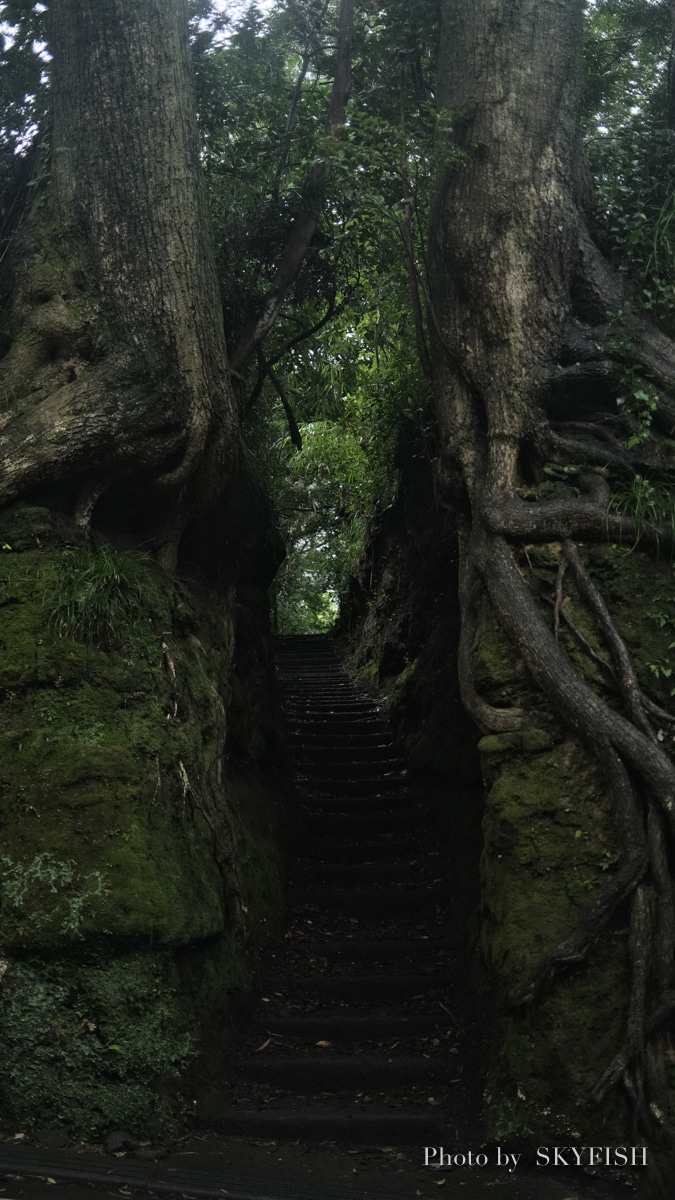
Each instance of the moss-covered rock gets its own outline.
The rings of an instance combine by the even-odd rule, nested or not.
[[[87,1112],[87,1087],[100,1068],[107,1081],[91,1121],[120,1122],[116,1097],[136,1095],[135,1071],[144,1086],[126,1111],[151,1113],[146,1075],[161,1087],[199,1040],[212,1008],[225,1028],[255,974],[259,950],[281,907],[281,874],[275,805],[250,769],[248,779],[227,772],[225,750],[234,631],[234,595],[210,596],[164,576],[148,559],[103,547],[87,549],[78,530],[45,509],[17,507],[0,516],[0,837],[0,952],[10,962],[1,995],[7,1019],[0,1018],[0,1058],[15,1063],[4,1109],[23,1121],[59,1111],[76,1127]],[[88,1010],[83,998],[96,980],[117,996],[104,1038],[120,1047],[128,997],[122,982],[132,965],[138,978],[172,980],[143,990],[148,1029],[165,1017],[171,1029],[169,1058],[158,1054],[152,1074],[130,1041],[123,1057],[85,1036],[77,1013]],[[22,1064],[34,1036],[37,1063],[45,1054],[37,1009],[14,1036],[13,1012],[31,981],[50,1027],[61,1028],[59,1052],[72,1071],[71,1087],[64,1090],[54,1066],[34,1088]],[[208,974],[214,991],[188,1007],[178,994],[180,951],[194,948],[215,966]],[[82,572],[95,588],[87,594]],[[189,970],[181,988],[191,989]]]

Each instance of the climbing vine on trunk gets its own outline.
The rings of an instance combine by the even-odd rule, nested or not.
[[[471,667],[479,609],[487,604],[556,716],[581,739],[599,765],[610,792],[613,818],[621,849],[616,869],[567,940],[546,950],[512,998],[515,1007],[536,1005],[561,974],[588,957],[619,907],[628,903],[630,975],[623,1042],[594,1089],[599,1101],[617,1084],[626,1087],[643,1134],[674,1144],[665,1066],[669,1019],[675,1007],[675,882],[672,869],[675,828],[675,767],[657,731],[675,722],[644,693],[625,642],[586,564],[586,547],[621,540],[658,554],[673,543],[672,527],[655,529],[610,501],[612,487],[648,477],[667,490],[672,484],[672,450],[660,435],[671,437],[674,424],[675,347],[657,328],[627,311],[623,284],[592,239],[590,182],[582,155],[580,132],[582,5],[579,0],[525,0],[515,6],[484,0],[467,7],[445,0],[438,102],[453,143],[439,177],[430,223],[429,327],[432,331],[436,404],[441,443],[441,471],[447,502],[460,510],[462,636],[459,657],[463,701],[483,732],[514,730],[541,720],[534,712],[494,707],[479,694]],[[566,579],[572,581],[607,648],[614,696],[593,689],[567,656],[558,635]],[[550,613],[535,600],[519,561],[523,546],[551,542],[560,564]],[[653,429],[636,437],[635,415],[617,404],[628,356],[634,377],[645,381],[653,401]],[[537,489],[549,474],[559,479],[558,495],[548,500]],[[458,166],[457,145],[466,157]]]

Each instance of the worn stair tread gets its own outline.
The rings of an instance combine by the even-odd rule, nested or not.
[[[418,1114],[407,1112],[372,1113],[356,1112],[317,1112],[315,1108],[257,1111],[247,1111],[241,1106],[215,1108],[203,1103],[199,1111],[200,1119],[220,1132],[236,1136],[283,1138],[325,1141],[331,1139],[371,1145],[380,1142],[398,1145],[422,1144],[439,1141],[447,1131],[447,1118],[440,1114],[423,1111]]]
[[[334,1004],[343,1002],[358,1006],[376,1003],[381,1007],[407,1000],[431,1000],[434,995],[448,995],[453,979],[448,975],[435,972],[428,974],[401,976],[389,973],[348,976],[330,975],[280,977],[269,981],[267,989],[269,1001],[274,1012],[274,1004],[292,1005],[301,1000]]]
[[[304,757],[296,759],[296,771],[303,775],[319,776],[335,780],[342,778],[356,779],[378,777],[409,778],[409,773],[403,760],[382,756],[379,751],[374,752],[368,748],[358,753],[352,750],[347,756],[343,750],[334,752],[333,758],[324,751],[316,752],[315,756]]]
[[[358,800],[391,798],[392,802],[411,803],[412,800],[406,778],[398,776],[373,776],[351,779],[347,776],[341,777],[328,776],[323,772],[310,774],[302,772],[298,777],[298,786],[304,791],[309,793],[314,797],[340,797]]]
[[[302,953],[318,959],[352,963],[358,961],[370,962],[393,957],[398,962],[413,958],[439,959],[448,956],[457,946],[456,940],[446,937],[365,939],[356,937],[342,938],[338,941],[314,940],[297,937],[288,941],[287,952]],[[273,962],[277,956],[272,955]]]
[[[321,860],[307,859],[297,866],[293,878],[295,884],[317,887],[321,883],[342,888],[349,887],[368,887],[379,884],[399,884],[420,886],[423,882],[427,887],[431,884],[442,885],[447,881],[439,877],[437,864],[423,864],[403,859],[355,864],[345,863],[332,863]]]
[[[347,1015],[341,1012],[323,1015],[281,1016],[270,1014],[261,1014],[259,1022],[249,1036],[261,1046],[266,1037],[276,1036],[298,1042],[303,1040],[314,1041],[325,1039],[336,1042],[356,1042],[362,1044],[377,1040],[425,1036],[447,1031],[448,1025],[452,1025],[452,1019],[440,1007],[437,1014],[409,1014],[401,1013],[377,1015]]]
[[[357,795],[346,794],[342,791],[334,793],[319,791],[307,782],[303,784],[302,807],[319,815],[344,812],[359,818],[379,814],[383,817],[389,813],[406,816],[413,825],[429,808],[411,797],[403,790],[399,791],[367,792]]]
[[[358,908],[368,912],[370,904],[379,911],[386,911],[386,904],[392,905],[392,911],[399,908],[404,900],[408,907],[417,909],[431,907],[448,901],[450,891],[447,885],[419,888],[413,881],[409,884],[402,882],[395,886],[384,884],[379,886],[356,888],[352,887],[340,888],[333,886],[315,887],[291,886],[290,895],[292,902],[296,905],[320,908],[342,908],[346,911]]]
[[[439,1055],[427,1058],[419,1055],[398,1058],[384,1054],[343,1055],[324,1051],[320,1058],[298,1055],[278,1057],[260,1055],[234,1059],[230,1065],[231,1080],[244,1073],[249,1079],[274,1083],[294,1092],[298,1089],[315,1090],[350,1089],[390,1089],[412,1084],[422,1085],[431,1082],[445,1082],[456,1076],[457,1063]]]
[[[385,752],[396,749],[396,744],[392,738],[390,729],[378,721],[377,728],[360,730],[336,730],[330,727],[324,728],[317,732],[304,731],[302,736],[291,730],[289,734],[293,742],[313,751],[332,750],[343,752],[372,746]]]
[[[339,797],[344,803],[344,811],[333,801],[311,805],[308,797],[303,797],[301,807],[307,819],[318,822],[333,822],[325,829],[345,826],[344,820],[336,823],[336,818],[347,818],[355,835],[361,836],[362,831],[370,830],[389,832],[404,829],[416,830],[424,820],[430,819],[430,808],[422,804],[395,806],[393,811],[387,811],[387,805],[375,804],[367,809],[362,800],[351,797]]]
[[[366,862],[385,859],[394,861],[411,852],[421,854],[430,849],[436,850],[437,840],[429,833],[420,833],[415,839],[409,836],[402,840],[384,830],[376,840],[353,840],[333,838],[329,839],[317,837],[306,841],[303,857],[307,860],[318,859],[328,862]]]

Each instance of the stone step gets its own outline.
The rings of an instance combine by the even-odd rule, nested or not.
[[[361,938],[352,934],[349,938],[341,938],[337,940],[314,940],[310,938],[289,939],[297,949],[319,960],[326,959],[329,963],[368,964],[381,961],[393,960],[396,964],[413,960],[421,961],[445,960],[457,944],[453,938],[433,936],[410,938]]]
[[[322,812],[305,804],[301,805],[305,837],[316,831],[324,838],[333,834],[342,841],[352,838],[355,843],[372,840],[382,834],[399,835],[404,832],[417,836],[430,830],[432,823],[428,811],[421,806],[410,806],[397,811],[364,811],[363,802],[352,801],[352,812],[348,803],[340,807],[340,811],[325,806]]]
[[[445,1033],[449,1021],[448,1014],[439,1009],[439,1015],[407,1015],[403,1014],[355,1016],[329,1014],[321,1016],[289,1016],[285,1017],[261,1014],[260,1032],[261,1044],[267,1036],[276,1036],[294,1042],[305,1041],[315,1046],[317,1040],[329,1040],[336,1045],[348,1043],[362,1044],[374,1041],[420,1036],[433,1036],[436,1032]]]
[[[323,884],[343,888],[370,887],[375,884],[433,885],[447,884],[447,877],[442,872],[439,863],[425,863],[407,858],[371,863],[343,863],[304,858],[296,867],[292,876],[293,882],[301,886],[316,886],[316,880]]]
[[[289,731],[296,741],[299,734],[304,737],[307,733],[324,734],[329,728],[332,734],[341,733],[350,737],[363,734],[371,735],[375,734],[380,737],[387,736],[387,727],[380,717],[373,714],[357,716],[346,714],[332,714],[328,713],[323,715],[311,714],[304,716],[296,714],[288,714],[287,720]]]
[[[438,996],[448,995],[453,982],[450,974],[433,969],[426,973],[401,976],[395,973],[341,976],[320,974],[311,977],[295,976],[271,976],[265,988],[270,1004],[307,1002],[320,1003],[324,1006],[332,1004],[348,1003],[355,1006],[374,1004],[387,1008],[404,1000],[419,1000],[428,1005]]]
[[[347,748],[341,747],[330,750],[322,748],[293,756],[297,770],[303,773],[318,771],[335,778],[345,777],[356,778],[375,775],[402,776],[408,774],[405,759],[382,752],[380,747]]]
[[[378,718],[378,728],[374,730],[338,731],[331,726],[322,727],[320,732],[314,733],[303,730],[302,735],[298,732],[289,731],[292,744],[300,748],[296,751],[298,755],[303,752],[310,754],[328,752],[348,755],[352,749],[356,751],[367,748],[377,748],[385,754],[395,749],[395,743],[388,728]]]
[[[300,781],[304,794],[302,800],[303,807],[311,809],[319,813],[338,812],[373,813],[377,812],[385,814],[391,811],[412,810],[421,811],[423,806],[403,788],[398,791],[389,790],[377,792],[363,791],[337,791],[323,790],[326,786],[323,780],[320,784],[310,780]]]
[[[262,1054],[232,1060],[230,1082],[235,1076],[244,1074],[254,1082],[266,1081],[288,1091],[291,1080],[293,1091],[313,1090],[322,1091],[349,1089],[356,1091],[360,1088],[389,1090],[411,1084],[439,1081],[444,1082],[455,1076],[457,1064],[446,1055],[437,1055],[427,1058],[422,1055],[397,1058],[384,1055],[343,1055],[327,1050],[323,1052],[315,1051],[315,1056],[266,1057]]]
[[[384,795],[408,795],[406,778],[399,775],[366,775],[351,779],[345,771],[342,775],[316,771],[309,773],[300,773],[298,781],[303,788],[309,787],[322,794],[357,798],[370,797],[378,797]]]
[[[448,886],[433,886],[421,889],[413,885],[407,886],[402,884],[397,887],[383,886],[376,888],[307,888],[290,886],[289,901],[295,906],[300,906],[322,913],[337,912],[341,914],[369,918],[421,912],[428,909],[435,909],[449,902],[450,892]]]
[[[316,837],[304,845],[303,857],[310,861],[314,858],[327,862],[355,864],[378,860],[394,861],[410,853],[423,854],[436,849],[437,841],[433,834],[427,833],[414,837],[409,833],[405,839],[398,837],[396,833],[383,830],[376,840],[356,840]]]
[[[259,1138],[301,1140],[323,1142],[332,1140],[371,1146],[380,1144],[403,1145],[416,1145],[441,1144],[448,1127],[448,1116],[430,1108],[416,1113],[406,1110],[383,1112],[362,1112],[349,1110],[317,1111],[316,1103],[300,1109],[287,1108],[248,1111],[241,1105],[231,1105],[225,1096],[218,1099],[203,1098],[197,1108],[197,1119],[202,1123],[227,1135]]]

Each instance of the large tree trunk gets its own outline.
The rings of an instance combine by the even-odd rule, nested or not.
[[[142,476],[164,495],[152,505],[154,533],[165,561],[171,562],[180,530],[189,513],[208,504],[223,487],[233,458],[236,425],[227,367],[220,302],[205,213],[191,85],[185,0],[53,0],[49,11],[53,58],[53,126],[50,133],[49,169],[38,184],[32,210],[14,245],[15,285],[11,348],[0,368],[6,410],[0,448],[0,503],[64,480],[77,483],[76,514],[86,523],[99,494],[120,476]]]
[[[206,216],[191,87],[186,0],[49,0],[53,119],[42,140],[48,150],[11,248],[9,350],[0,368],[0,505],[3,605],[0,760],[0,944],[5,972],[0,1017],[0,1057],[3,1063],[2,1116],[11,1122],[62,1120],[85,1133],[127,1121],[151,1132],[174,1118],[174,1077],[207,1036],[211,1061],[255,975],[260,948],[281,912],[280,856],[269,791],[262,775],[275,732],[262,594],[279,557],[271,516],[244,468],[234,471],[239,429],[229,379],[219,293]],[[62,514],[110,535],[113,545],[141,542],[170,568],[186,522],[193,560],[218,590],[217,603],[134,554],[112,553]],[[61,623],[55,614],[60,604],[102,614],[101,624]],[[92,1044],[82,1046],[82,1012],[98,1002],[86,989],[101,981],[100,1017],[87,1021]],[[29,1010],[38,996],[35,1021],[17,1022],[12,1013]],[[133,1022],[143,1026],[134,1047]]]
[[[478,694],[473,671],[479,612],[498,624],[557,718],[587,747],[610,791],[614,824],[621,849],[617,870],[568,937],[541,956],[511,998],[517,1007],[537,1002],[559,973],[585,960],[627,897],[632,905],[629,939],[632,983],[618,1002],[625,1008],[625,1040],[596,1090],[601,1098],[617,1080],[625,1083],[644,1134],[672,1137],[665,1071],[665,1022],[673,1007],[673,882],[666,865],[675,832],[675,770],[651,722],[655,709],[643,696],[630,656],[575,543],[618,540],[622,522],[608,511],[607,472],[630,477],[645,469],[651,447],[627,451],[615,404],[618,368],[606,324],[621,302],[621,287],[593,244],[587,228],[589,189],[580,148],[579,126],[582,7],[580,0],[524,0],[506,5],[499,0],[476,0],[471,6],[445,0],[438,102],[449,143],[434,202],[430,230],[430,321],[435,337],[434,377],[445,487],[461,513],[463,634],[460,649],[461,684],[466,705],[484,733],[516,731],[543,718],[490,703]],[[615,696],[595,691],[575,668],[557,640],[565,570],[609,650]],[[659,421],[671,420],[667,391],[675,379],[674,347],[653,328],[632,326],[633,357],[661,393]],[[523,545],[547,541],[560,564],[553,617],[534,600],[520,562]],[[521,494],[544,480],[543,468],[571,470],[570,486],[552,500]]]

